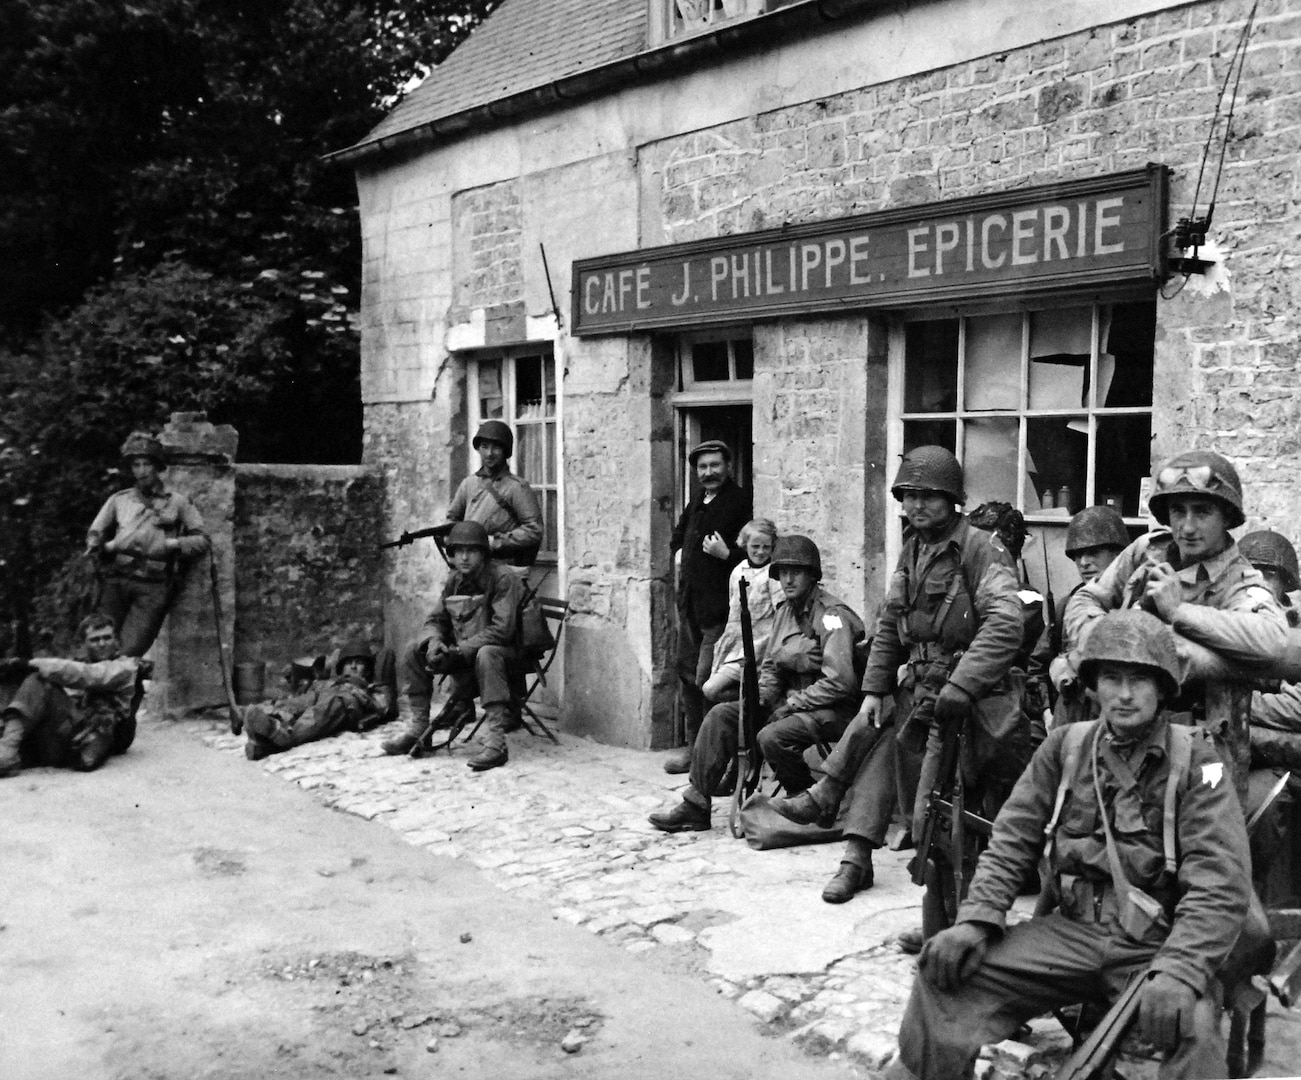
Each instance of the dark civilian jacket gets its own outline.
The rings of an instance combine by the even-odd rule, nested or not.
[[[751,518],[751,496],[729,478],[720,487],[712,501],[705,503],[703,490],[696,493],[685,508],[674,529],[671,540],[671,550],[682,552],[679,580],[679,605],[687,608],[701,626],[723,625],[727,622],[729,603],[729,574],[745,555],[735,542],[741,530]],[[718,533],[729,546],[728,559],[719,559],[703,553],[703,540],[714,532]]]

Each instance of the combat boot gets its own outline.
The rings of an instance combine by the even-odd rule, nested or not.
[[[468,767],[476,771],[483,771],[504,765],[508,760],[508,752],[505,734],[509,721],[509,707],[501,704],[493,704],[486,707],[485,724],[486,735],[483,740],[483,746],[478,754],[467,762]]]
[[[75,735],[72,741],[72,766],[79,771],[92,771],[100,767],[113,752],[113,729],[102,725],[87,728]]]
[[[25,734],[25,723],[21,714],[11,709],[0,715],[0,724],[3,724],[3,731],[0,735],[0,778],[17,775],[21,770],[20,747]]]
[[[381,747],[386,755],[405,755],[410,753],[426,734],[429,728],[429,715],[430,705],[428,701],[413,701],[404,694],[400,697],[398,721],[402,724],[402,730],[395,736],[382,742]]]

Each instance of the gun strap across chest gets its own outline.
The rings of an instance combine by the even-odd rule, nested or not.
[[[496,488],[490,479],[481,477],[480,489],[487,493],[496,501],[498,505],[510,515],[514,524],[519,525],[519,519],[514,508]]]

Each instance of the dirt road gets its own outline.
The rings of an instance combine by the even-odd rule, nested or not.
[[[321,808],[307,795],[238,760],[206,750],[186,733],[166,724],[148,724],[131,752],[92,775],[37,769],[0,782],[0,980],[0,1075],[7,1080],[217,1080],[337,1077],[583,1078],[664,1080],[690,1076],[824,1080],[855,1075],[846,1063],[811,1059],[784,1041],[765,1037],[743,1012],[690,977],[670,973],[493,889],[474,868],[412,848],[381,826]]]

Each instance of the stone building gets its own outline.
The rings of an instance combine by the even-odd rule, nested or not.
[[[872,616],[900,538],[888,484],[902,450],[921,441],[949,444],[968,466],[968,507],[997,497],[1022,507],[1042,544],[1027,548],[1029,579],[1064,596],[1075,580],[1060,551],[1066,518],[1083,505],[1111,500],[1139,530],[1151,464],[1182,446],[1214,446],[1238,460],[1248,489],[1249,527],[1268,525],[1299,539],[1297,310],[1301,310],[1301,2],[1260,0],[1243,55],[1230,137],[1224,140],[1235,56],[1252,0],[1081,0],[1045,5],[999,0],[508,0],[366,138],[336,156],[356,169],[365,255],[362,324],[366,462],[386,474],[388,532],[438,522],[469,461],[468,434],[487,416],[511,422],[521,448],[514,465],[543,492],[547,522],[543,591],[572,602],[563,666],[565,727],[611,742],[660,747],[672,740],[672,525],[688,491],[684,451],[703,437],[729,440],[758,512],[820,541],[832,589]],[[414,631],[441,571],[432,548],[412,545],[385,564],[385,612],[391,640]],[[1199,249],[1174,247],[1178,219],[1206,216],[1222,144],[1226,147],[1209,235]]]

